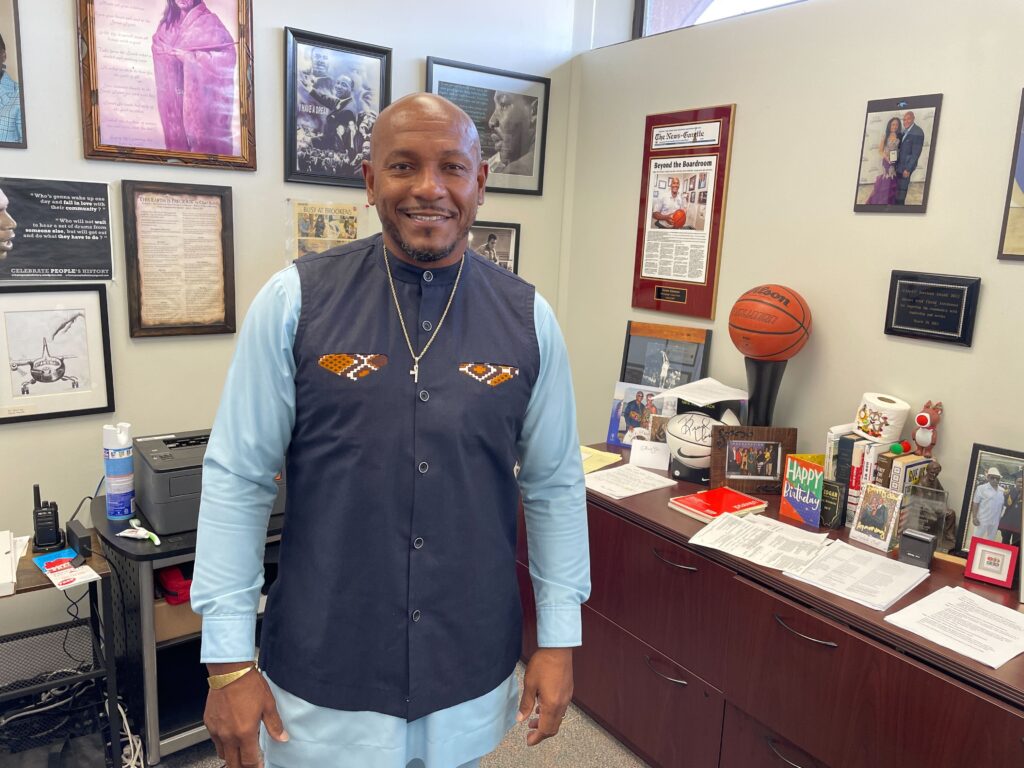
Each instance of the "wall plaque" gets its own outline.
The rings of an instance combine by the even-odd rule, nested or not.
[[[892,270],[885,326],[885,334],[938,341],[971,347],[980,283],[980,278]]]

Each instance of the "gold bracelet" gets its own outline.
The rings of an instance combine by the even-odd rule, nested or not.
[[[252,661],[248,667],[226,673],[209,676],[208,681],[209,688],[213,690],[218,690],[224,687],[254,670],[260,672],[256,661]]]

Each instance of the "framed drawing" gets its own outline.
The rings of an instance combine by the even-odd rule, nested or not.
[[[975,538],[1006,543],[1019,543],[1021,535],[1022,493],[1024,486],[1024,452],[974,443],[968,470],[964,496],[957,528],[956,546],[953,553],[965,558],[970,551]]]
[[[1024,133],[1024,90],[1022,95],[1015,138],[1000,240],[999,259],[1012,260],[1024,260],[1024,156],[1021,138]]]
[[[628,321],[619,381],[670,389],[706,377],[709,353],[712,330],[706,329]]]
[[[84,149],[86,158],[256,170],[251,0],[77,0]]]
[[[632,299],[633,307],[713,319],[722,240],[731,142],[735,111],[735,104],[646,116]]]
[[[0,424],[114,411],[114,400],[105,286],[99,283],[62,286],[0,286],[0,357],[8,374],[0,378]]]
[[[289,28],[285,28],[285,180],[290,181],[352,187],[365,187],[362,172],[362,161],[370,159],[370,135],[379,112],[390,103],[391,67],[391,49]]]
[[[477,221],[471,227],[469,235],[469,245],[475,252],[484,257],[512,272],[518,274],[520,224],[512,223]]]
[[[867,105],[856,189],[854,210],[858,212],[899,213],[922,213],[926,211],[942,98],[942,93],[918,96],[868,101]]]
[[[130,337],[233,333],[235,329],[232,196],[230,187],[174,184],[124,180],[122,184],[122,194]]]
[[[18,9],[18,0],[0,0],[0,148],[27,148],[26,130],[24,114],[24,90]]]
[[[427,57],[426,90],[443,96],[463,109],[476,125],[480,138],[482,155],[490,170],[486,189],[490,191],[537,195],[542,195],[547,120],[550,86],[550,78],[501,70],[433,57]]]
[[[971,542],[964,575],[968,578],[993,584],[1010,589],[1014,578],[1019,552],[1018,546],[978,538],[974,538]]]
[[[797,429],[756,426],[713,426],[712,431],[710,476],[710,488],[726,486],[745,493],[772,494],[781,494],[786,456],[796,452]]]

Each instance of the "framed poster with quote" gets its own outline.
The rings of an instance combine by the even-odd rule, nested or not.
[[[647,116],[646,121],[632,301],[634,307],[710,319],[714,317],[735,104]]]
[[[938,341],[970,347],[972,342],[981,278],[892,270],[885,326],[885,334]]]

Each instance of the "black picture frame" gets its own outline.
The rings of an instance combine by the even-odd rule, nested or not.
[[[866,110],[854,203],[854,211],[859,212],[921,214],[926,212],[942,103],[942,94],[919,95],[868,101]],[[902,120],[909,113],[914,113],[912,133],[914,141],[898,140],[894,148],[886,144],[886,127],[894,117],[899,123],[898,129],[901,135],[905,132]],[[899,170],[905,162],[914,165],[906,185],[901,190]],[[895,159],[892,177],[888,177],[889,152],[894,152]],[[923,172],[919,160],[926,150],[927,158]],[[905,198],[903,203],[898,202],[901,191]],[[911,159],[904,160],[904,153]]]
[[[470,229],[470,247],[479,255],[486,258],[518,275],[521,225],[517,223],[510,222],[476,221]],[[491,234],[496,238],[495,249],[496,253],[492,255],[486,252],[486,245]]]
[[[148,337],[234,333],[236,329],[234,276],[232,191],[230,187],[129,180],[122,180],[122,203],[125,238],[125,254],[129,331],[131,338]],[[220,260],[219,277],[221,288],[220,300],[223,312],[212,315],[200,305],[167,306],[173,298],[162,291],[158,302],[164,309],[151,311],[147,306],[146,273],[149,269],[145,250],[148,234],[140,231],[144,213],[138,204],[139,195],[160,195],[171,202],[167,214],[160,217],[163,230],[154,246],[160,250],[171,237],[170,228],[173,215],[174,197],[182,211],[201,204],[204,198],[217,198],[219,202],[220,224]],[[174,280],[167,267],[154,262],[152,273],[161,281]],[[199,268],[209,271],[202,261],[208,259],[208,253],[195,254],[201,258],[196,262]],[[186,318],[174,321],[159,318],[176,313]],[[156,253],[153,261],[167,262],[167,254]],[[215,283],[211,278],[201,287],[208,292]],[[191,253],[182,242],[182,251]]]
[[[972,345],[981,278],[898,270],[892,270],[891,275],[885,322],[885,334],[940,342],[968,347]]]
[[[1003,260],[1024,261],[1024,155],[1022,155],[1024,131],[1024,89],[1022,91],[1013,152],[1012,156],[1002,225],[1000,234],[998,259]],[[1015,196],[1018,204],[1014,205]]]
[[[1012,486],[1016,484],[1019,493],[1024,477],[1024,451],[1012,450],[974,443],[966,477],[964,495],[957,527],[956,541],[953,554],[966,558],[970,550],[971,539],[975,537],[997,541],[1001,540],[1005,514],[1010,511],[1015,518],[1009,521],[1010,528],[1016,531],[1018,545],[1020,541],[1021,522],[1020,497],[1016,501],[1015,508],[1011,510],[1004,504],[1002,511],[993,526],[991,521],[977,525],[972,521],[971,507],[974,496],[980,485],[988,484],[987,475],[992,466],[997,469],[1001,476],[999,484],[1008,497]],[[983,535],[994,531],[997,535]]]
[[[115,409],[106,292],[104,284],[70,284],[66,285],[0,285],[0,355],[7,373],[0,382],[0,424],[111,412]]]
[[[27,130],[25,114],[24,68],[22,62],[18,0],[0,0],[0,22],[10,19],[8,25],[0,24],[0,33],[7,27],[8,31],[13,30],[13,34],[4,38],[7,54],[6,70],[0,76],[0,148],[27,148]],[[18,139],[5,139],[10,121],[16,121],[20,135]],[[17,91],[16,98],[11,92],[12,85]],[[12,115],[16,107],[17,117]],[[5,91],[7,95],[6,101],[4,95]]]
[[[361,167],[362,160],[369,159],[369,136],[379,112],[390,104],[392,49],[287,27],[285,31],[285,181],[359,188],[365,188]],[[349,81],[348,96],[335,90],[343,87],[344,80]],[[372,77],[375,68],[379,77]]]
[[[545,158],[546,134],[550,95],[550,78],[428,56],[426,67],[426,91],[444,96],[464,110],[474,122],[480,136],[483,159],[490,167],[486,191],[542,196]],[[492,135],[507,136],[500,147],[491,139]],[[501,96],[504,104],[496,103]]]

